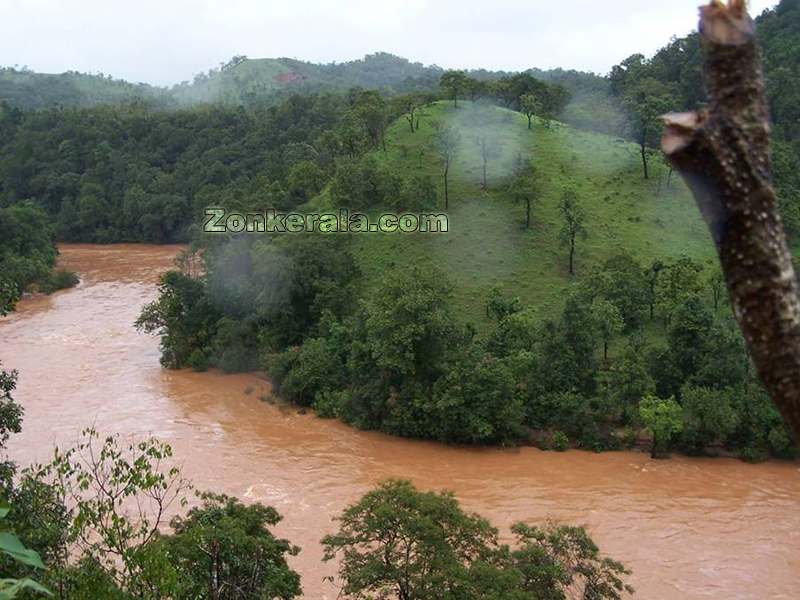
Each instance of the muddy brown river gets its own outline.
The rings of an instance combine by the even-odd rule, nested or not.
[[[277,532],[303,549],[292,564],[301,574],[306,599],[335,599],[338,589],[322,579],[336,568],[322,563],[319,538],[335,529],[331,518],[375,484],[388,477],[410,478],[420,489],[452,489],[465,507],[483,514],[504,531],[515,521],[540,522],[548,518],[585,525],[603,550],[633,568],[632,582],[639,598],[800,598],[800,464],[776,462],[752,466],[732,459],[675,458],[656,462],[643,453],[545,453],[529,447],[516,450],[456,448],[357,431],[344,425],[263,402],[260,397],[269,393],[269,382],[254,375],[231,376],[160,369],[157,338],[137,333],[132,325],[142,305],[155,297],[157,276],[171,266],[177,247],[129,245],[105,246],[64,245],[59,263],[81,274],[80,286],[51,296],[24,299],[14,314],[0,320],[0,362],[21,372],[16,397],[26,408],[23,432],[10,440],[10,455],[22,464],[49,458],[53,445],[74,443],[81,428],[93,424],[102,432],[157,436],[172,445],[185,473],[199,487],[273,505],[286,517]]]

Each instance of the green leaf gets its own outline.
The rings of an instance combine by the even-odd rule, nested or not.
[[[16,597],[19,592],[23,590],[28,590],[49,596],[53,596],[52,592],[37,582],[29,578],[22,579],[4,579],[0,580],[0,600],[10,600]]]
[[[45,568],[37,551],[27,549],[13,533],[4,532],[0,534],[0,551],[12,557],[17,561],[30,566],[43,569]]]

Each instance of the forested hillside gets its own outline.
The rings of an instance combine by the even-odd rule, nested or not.
[[[0,102],[6,102],[11,106],[27,110],[33,110],[59,106],[76,106],[87,107],[102,104],[114,104],[142,100],[167,104],[173,103],[165,91],[146,84],[133,84],[107,76],[69,72],[61,74],[49,74],[37,73],[27,69],[18,69],[0,66]]]

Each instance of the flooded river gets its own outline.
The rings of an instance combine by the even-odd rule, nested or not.
[[[49,297],[26,298],[12,315],[0,321],[0,362],[21,372],[16,398],[26,409],[23,431],[9,442],[11,456],[23,464],[48,458],[54,444],[71,444],[82,427],[93,424],[103,433],[152,434],[172,444],[185,473],[201,489],[214,490],[273,505],[286,517],[277,530],[303,550],[291,563],[301,574],[306,598],[333,600],[338,590],[323,580],[335,567],[321,563],[320,537],[335,530],[331,518],[379,481],[392,477],[410,478],[421,489],[452,489],[465,507],[483,514],[504,531],[515,521],[539,522],[548,518],[585,525],[602,550],[633,568],[632,582],[640,598],[800,598],[800,464],[776,462],[752,466],[735,460],[674,458],[668,461],[653,461],[641,453],[545,453],[529,447],[516,450],[454,448],[368,433],[265,403],[259,398],[269,394],[269,382],[257,377],[166,371],[159,367],[158,339],[136,332],[132,325],[142,305],[155,297],[158,274],[169,268],[178,248],[134,245],[102,246],[65,245],[59,263],[81,274],[80,286]]]

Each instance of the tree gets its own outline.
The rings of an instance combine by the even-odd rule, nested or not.
[[[677,307],[688,298],[700,294],[702,287],[700,276],[702,266],[689,257],[683,257],[678,260],[665,266],[660,264],[660,268],[656,275],[657,279],[655,286],[655,304],[661,313],[665,325],[670,325],[672,314]]]
[[[412,376],[426,382],[433,381],[441,368],[445,350],[454,340],[454,322],[450,314],[449,306],[450,286],[438,271],[416,267],[394,278],[385,285],[375,289],[364,303],[366,334],[366,342],[378,368],[383,372],[405,377]]]
[[[683,418],[681,406],[673,397],[663,399],[653,395],[647,395],[641,401],[639,407],[639,413],[643,423],[652,436],[651,458],[656,458],[664,456],[668,450],[674,435],[680,433],[683,428]]]
[[[440,81],[440,87],[447,93],[449,97],[453,99],[454,107],[457,108],[458,97],[468,88],[468,81],[469,79],[464,71],[456,70],[449,70],[442,74]]]
[[[339,576],[342,582],[342,594],[347,598],[362,599],[395,597],[402,600],[445,598],[468,597],[480,597],[463,595],[469,588],[469,565],[475,561],[489,562],[497,549],[497,531],[483,518],[463,512],[451,493],[418,492],[408,481],[387,481],[365,495],[355,504],[348,507],[339,518],[339,531],[322,539],[325,561],[339,558]]]
[[[450,169],[457,156],[461,138],[460,133],[452,126],[440,123],[438,121],[433,123],[435,133],[434,138],[435,148],[443,167],[444,196],[445,202],[445,209],[449,209],[449,177]]]
[[[659,260],[654,260],[644,273],[648,289],[647,301],[648,301],[650,321],[654,318],[655,307],[657,300],[657,292],[656,292],[660,275],[665,267],[664,263]]]
[[[500,156],[501,152],[501,148],[499,140],[490,134],[486,133],[482,133],[474,139],[479,151],[482,163],[482,187],[484,190],[488,189],[487,168],[489,161]]]
[[[525,222],[525,228],[530,230],[531,222],[531,215],[533,204],[538,195],[538,181],[537,174],[532,165],[525,165],[520,169],[518,169],[509,187],[509,193],[512,199],[518,203],[524,204],[526,213]]]
[[[603,383],[605,395],[609,398],[628,416],[631,409],[636,407],[640,399],[655,392],[655,383],[647,367],[646,355],[643,337],[639,334],[635,334],[628,341],[621,354],[610,366]]]
[[[176,596],[180,598],[207,598],[211,600],[232,600],[236,598],[262,598],[288,600],[300,596],[300,576],[287,565],[286,557],[295,555],[300,551],[287,541],[275,538],[268,528],[276,525],[282,519],[275,509],[258,503],[246,506],[235,499],[222,495],[203,493],[202,506],[191,509],[186,516],[175,517],[171,523],[174,532],[159,541],[177,572],[178,590]]]
[[[478,444],[505,443],[513,444],[524,437],[521,426],[525,415],[522,399],[515,388],[515,380],[507,364],[476,347],[471,347],[449,365],[447,373],[436,381],[433,389],[432,408],[428,416],[437,431],[435,438],[446,442]]]
[[[676,99],[666,85],[653,78],[644,78],[629,85],[623,97],[623,105],[626,111],[631,129],[640,147],[641,156],[644,178],[648,179],[649,175],[647,149],[657,142],[660,129],[659,117],[666,112]]]
[[[575,275],[574,260],[577,239],[580,237],[586,238],[587,234],[584,224],[584,213],[579,203],[575,192],[568,190],[563,194],[559,208],[563,221],[562,227],[560,231],[560,238],[563,245],[567,246],[569,253],[569,275]]]
[[[496,600],[562,600],[580,589],[585,600],[618,600],[634,591],[624,580],[630,572],[622,564],[600,554],[599,550],[583,528],[549,524],[541,528],[519,523],[512,526],[517,546],[513,549],[498,544],[497,530],[478,515],[464,513],[451,493],[419,492],[407,481],[387,481],[365,495],[339,517],[339,532],[324,537],[325,561],[340,557],[339,576],[342,582],[341,596],[354,599],[445,600],[477,599]]]
[[[642,268],[634,258],[625,252],[610,257],[586,279],[585,285],[590,296],[599,296],[612,303],[618,309],[626,329],[634,329],[641,325],[644,309],[649,299],[648,283]]]
[[[542,112],[543,105],[541,100],[535,95],[531,93],[528,93],[521,96],[519,100],[521,111],[527,118],[528,122],[528,130],[532,129],[532,117]]]
[[[404,181],[396,205],[397,210],[404,210],[410,212],[422,212],[435,209],[438,203],[437,185],[429,175],[414,175]]]
[[[376,91],[371,90],[367,91],[361,91],[358,95],[353,110],[364,126],[374,147],[382,147],[383,151],[386,151],[385,137],[385,132],[388,125],[388,114],[386,104],[384,98]]]
[[[411,133],[415,133],[419,129],[420,115],[421,109],[424,104],[424,100],[415,94],[411,94],[400,100],[405,111],[404,117],[409,124]]]
[[[70,571],[67,561],[73,557],[91,563],[116,587],[135,595],[151,586],[158,587],[171,578],[170,567],[164,557],[154,556],[150,551],[170,510],[185,503],[184,495],[191,487],[177,468],[168,464],[172,456],[171,446],[153,439],[124,444],[115,436],[102,439],[93,428],[83,431],[83,441],[73,448],[63,451],[56,449],[53,460],[45,465],[34,465],[25,470],[23,476],[50,487],[61,505],[69,507],[67,532],[63,539],[64,549],[60,553],[61,563],[53,566],[55,576],[63,581]]]
[[[19,298],[19,289],[15,283],[8,280],[2,279],[0,282],[0,317],[4,316],[13,310]]]
[[[604,360],[608,361],[608,346],[611,339],[623,331],[624,322],[617,307],[613,303],[601,298],[595,298],[592,304],[592,311],[597,321],[599,331],[603,342]]]
[[[690,386],[686,385],[681,392],[683,416],[682,445],[691,453],[701,453],[712,444],[725,443],[730,435],[735,431],[739,423],[739,416],[736,410],[733,391],[729,389],[716,390],[711,388]]]
[[[705,79],[710,101],[708,110],[696,113],[671,114],[664,118],[666,128],[661,146],[671,164],[682,173],[692,191],[716,245],[736,316],[757,370],[771,397],[796,435],[800,435],[800,336],[800,292],[772,186],[769,133],[770,129],[761,63],[753,24],[743,0],[729,0],[728,4],[713,2],[701,10],[700,32],[705,48]]]
[[[523,575],[523,587],[539,600],[560,600],[566,597],[565,590],[581,590],[583,600],[618,600],[634,593],[634,589],[625,582],[625,577],[631,573],[624,565],[608,557],[601,556],[598,548],[584,528],[550,523],[543,527],[534,527],[518,522],[511,529],[516,538],[517,546],[512,553],[512,559],[515,566]]]
[[[710,266],[710,272],[706,275],[705,282],[711,294],[715,313],[719,308],[720,304],[723,300],[725,291],[725,281],[724,276],[718,262],[714,261]]]

